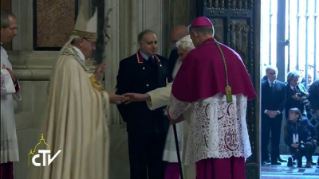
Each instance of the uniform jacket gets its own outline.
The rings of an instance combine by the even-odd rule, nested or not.
[[[159,55],[155,55],[154,58],[156,62],[156,69],[152,69],[148,64],[146,60],[137,51],[137,53],[121,61],[118,73],[117,80],[117,94],[132,93],[139,93],[143,94],[160,87],[165,87],[167,82],[167,59]],[[164,112],[165,106],[152,111],[148,107],[145,101],[141,102],[134,102],[127,105],[123,104],[117,106],[120,113],[123,119],[127,124],[127,131],[134,133],[167,133],[168,128],[169,124],[169,120],[164,116]]]

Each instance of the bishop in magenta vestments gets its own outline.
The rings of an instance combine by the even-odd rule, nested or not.
[[[189,28],[192,40],[196,48],[187,55],[175,79],[172,87],[171,102],[168,111],[169,118],[173,121],[179,118],[189,103],[191,103],[191,119],[186,151],[185,161],[186,165],[196,163],[196,179],[245,179],[245,160],[252,154],[250,144],[246,122],[246,117],[247,101],[256,97],[255,91],[245,66],[242,61],[240,56],[233,50],[225,45],[218,42],[213,38],[214,32],[213,25],[209,19],[205,17],[198,17],[192,23]]]

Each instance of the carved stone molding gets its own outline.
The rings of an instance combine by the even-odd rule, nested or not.
[[[39,80],[49,80],[49,75],[50,77],[52,67],[57,57],[59,52],[52,52],[32,51],[8,51],[9,59],[13,66],[13,70],[15,75],[21,80],[26,80],[30,81]]]
[[[50,77],[52,70],[52,68],[56,61],[59,54],[59,52],[53,51],[8,51],[9,60],[13,66],[13,71],[19,80],[28,81],[48,81]],[[87,61],[87,64],[90,69],[94,69],[95,68],[92,61]]]

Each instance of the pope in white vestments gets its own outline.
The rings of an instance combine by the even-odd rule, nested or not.
[[[47,109],[42,128],[41,133],[44,137],[46,143],[50,145],[51,155],[55,154],[59,149],[61,152],[49,166],[32,167],[30,174],[30,179],[109,179],[109,155],[110,141],[108,123],[110,119],[109,112],[109,103],[117,103],[124,99],[124,97],[118,96],[113,93],[109,93],[99,84],[99,80],[96,75],[89,73],[85,65],[85,60],[89,58],[95,49],[97,21],[97,10],[91,19],[88,18],[88,12],[84,10],[89,8],[81,6],[76,25],[69,42],[64,47],[54,67],[50,81]]]

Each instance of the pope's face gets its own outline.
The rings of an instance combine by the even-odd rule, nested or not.
[[[79,42],[81,49],[81,50],[86,59],[90,58],[92,54],[95,49],[96,41],[96,39],[87,38],[83,38],[82,40],[81,38],[80,44]]]
[[[148,33],[144,35],[141,42],[139,44],[140,46],[140,50],[144,53],[149,56],[152,56],[156,54],[157,50],[157,38],[155,34],[151,33]]]
[[[17,34],[17,22],[15,17],[11,16],[10,15],[8,19],[9,21],[9,26],[5,28],[2,28],[1,26],[1,42],[6,43],[11,42],[13,39]]]
[[[178,47],[178,52],[179,58],[178,59],[179,61],[183,61],[184,59],[187,55],[189,51],[182,48],[183,47]]]

